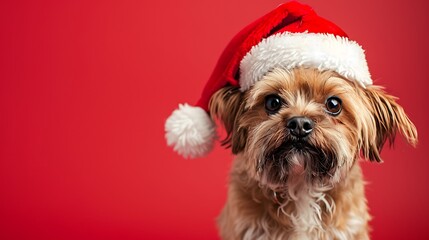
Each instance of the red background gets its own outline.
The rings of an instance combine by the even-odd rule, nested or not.
[[[226,199],[226,180],[232,157],[228,152],[218,147],[206,159],[184,160],[166,146],[163,134],[164,121],[179,102],[195,102],[219,55],[231,37],[245,25],[278,5],[280,1],[138,1],[18,1],[0,2],[0,239],[218,239],[214,220]],[[426,1],[347,1],[308,1],[318,13],[338,24],[355,40],[364,46],[374,80],[396,96],[418,128],[420,140],[417,150],[409,147],[399,137],[394,150],[383,151],[384,164],[361,163],[368,183],[367,194],[372,215],[373,239],[422,239],[429,234],[428,156],[427,95],[428,18]]]

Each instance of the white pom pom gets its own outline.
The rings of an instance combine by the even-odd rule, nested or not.
[[[166,137],[168,146],[174,146],[174,150],[184,157],[189,158],[202,157],[212,150],[216,136],[216,128],[214,123],[206,112],[206,111],[199,107],[194,107],[187,104],[180,104],[178,109],[175,110],[167,120],[165,124]]]

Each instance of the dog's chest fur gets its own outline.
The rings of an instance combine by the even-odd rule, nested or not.
[[[331,187],[314,186],[302,181],[303,177],[296,180],[291,179],[288,183],[289,188],[284,198],[287,199],[283,203],[279,204],[279,213],[290,219],[292,231],[288,239],[321,239],[323,238],[345,240],[350,239],[364,226],[366,221],[362,217],[351,213],[347,216],[344,216],[344,229],[339,229],[325,218],[331,218],[335,212],[336,205],[334,200],[330,193]],[[287,205],[291,205],[288,209]]]
[[[275,194],[271,190],[265,191],[247,175],[238,157],[235,162],[231,176],[227,203],[219,219],[219,225],[221,233],[223,239],[327,239],[368,239],[367,232],[367,223],[370,218],[368,214],[360,168],[358,164],[354,166],[347,178],[340,184],[334,188],[320,186],[316,187],[305,183],[301,179],[288,179],[288,188],[286,192]]]

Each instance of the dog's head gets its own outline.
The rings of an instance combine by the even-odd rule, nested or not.
[[[210,113],[223,123],[228,134],[223,143],[231,147],[234,154],[242,154],[250,175],[264,185],[274,188],[284,185],[289,177],[296,176],[302,177],[309,181],[338,182],[348,171],[360,156],[381,163],[380,152],[386,140],[393,142],[397,131],[401,132],[407,141],[414,146],[417,142],[417,133],[414,125],[404,112],[403,108],[395,102],[395,98],[386,94],[380,87],[374,86],[363,87],[354,81],[350,81],[331,71],[319,71],[315,69],[296,69],[290,72],[280,69],[275,69],[267,74],[249,90],[242,92],[236,87],[226,87],[220,90],[210,99]]]

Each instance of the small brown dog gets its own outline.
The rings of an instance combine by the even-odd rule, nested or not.
[[[387,139],[392,140],[399,129],[411,144],[416,144],[416,129],[394,98],[375,86],[363,88],[354,82],[345,79],[332,71],[319,71],[315,69],[296,69],[291,72],[276,68],[249,90],[241,93],[236,87],[226,87],[218,91],[212,98],[210,104],[210,112],[222,121],[229,135],[223,143],[231,145],[233,153],[237,155],[232,169],[227,202],[219,219],[220,230],[223,239],[368,239],[368,221],[370,217],[368,213],[361,170],[357,161],[362,153],[364,157],[374,161],[381,161],[379,151]]]
[[[282,5],[245,28],[235,36],[223,53],[196,106],[180,105],[167,120],[165,127],[168,144],[185,157],[198,157],[210,152],[217,132],[213,119],[220,119],[228,134],[223,143],[231,148],[236,157],[231,173],[227,202],[219,218],[219,228],[223,239],[311,239],[336,239],[340,240],[357,239],[369,239],[369,216],[364,191],[364,184],[358,160],[362,158],[380,162],[380,151],[387,140],[393,142],[398,130],[412,146],[417,144],[417,132],[413,124],[392,96],[386,94],[380,87],[373,85],[363,50],[357,43],[349,39],[346,33],[333,23],[320,17],[308,6],[295,2],[290,2]]]

